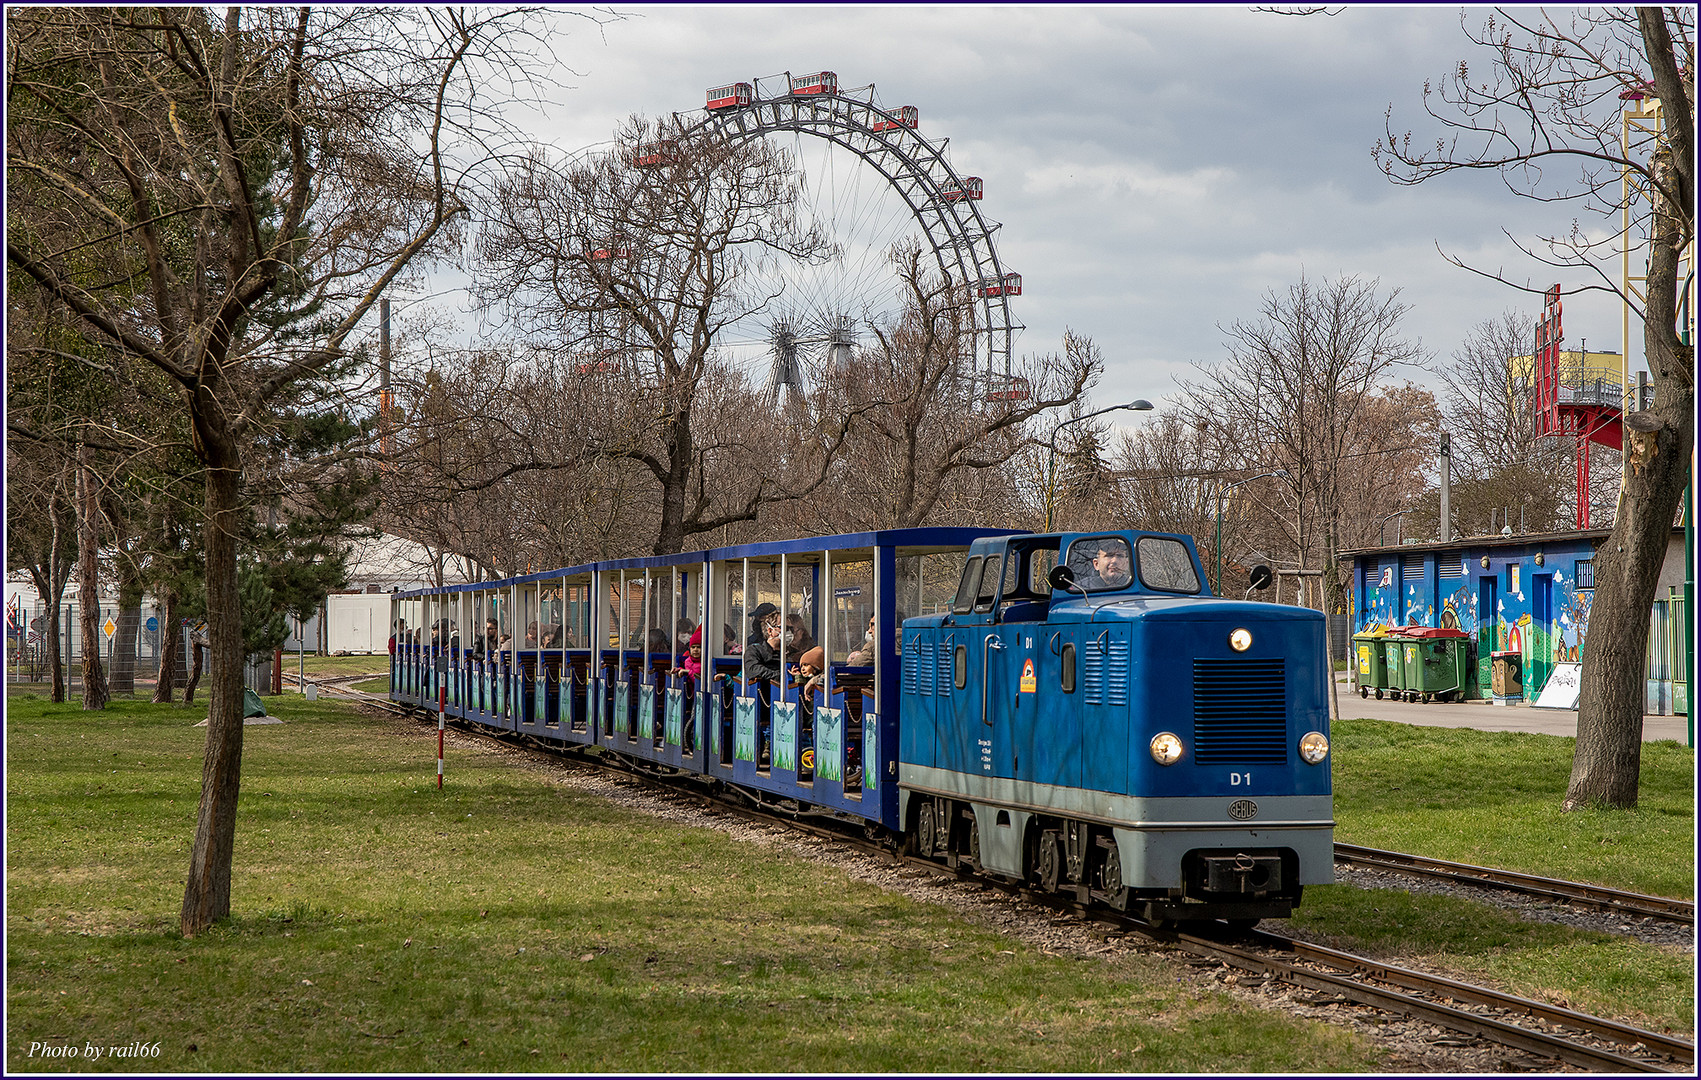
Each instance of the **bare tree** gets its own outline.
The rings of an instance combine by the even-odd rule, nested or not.
[[[1350,277],[1315,284],[1303,278],[1284,292],[1267,292],[1257,321],[1236,321],[1229,329],[1228,357],[1186,387],[1196,423],[1205,425],[1221,450],[1237,448],[1243,473],[1279,471],[1285,507],[1291,518],[1282,520],[1298,570],[1322,569],[1327,608],[1344,609],[1343,586],[1334,559],[1352,523],[1347,495],[1356,461],[1387,449],[1367,444],[1367,411],[1387,389],[1386,381],[1396,364],[1416,364],[1422,357],[1421,345],[1403,336],[1400,321],[1407,310],[1396,288],[1383,295],[1377,282]]]
[[[493,121],[461,96],[527,66],[515,52],[528,13],[513,11],[490,17],[451,9],[228,9],[218,23],[203,9],[16,8],[8,10],[8,264],[74,312],[83,329],[174,381],[204,476],[206,596],[211,648],[212,699],[199,815],[181,916],[182,933],[193,936],[230,911],[230,875],[241,764],[243,632],[237,572],[246,449],[268,433],[279,398],[344,358],[350,336],[382,291],[441,246],[452,222],[464,212]]]
[[[576,400],[588,405],[577,428],[584,458],[630,461],[653,477],[658,511],[652,552],[679,552],[688,537],[754,518],[768,501],[802,497],[825,481],[819,471],[801,487],[780,487],[768,462],[744,442],[703,446],[695,426],[704,390],[727,381],[716,352],[721,331],[774,299],[752,292],[753,269],[767,259],[807,262],[828,256],[825,238],[799,221],[799,187],[788,156],[765,140],[726,143],[713,134],[687,138],[670,127],[633,118],[617,135],[613,151],[559,165],[538,152],[503,185],[481,236],[480,249],[488,267],[478,290],[488,303],[504,305],[539,347],[570,356],[585,376]]]
[[[63,704],[66,694],[64,659],[58,648],[62,632],[60,602],[75,566],[77,533],[74,506],[74,464],[55,453],[52,447],[8,432],[6,471],[6,551],[8,572],[20,567],[27,571],[45,608],[40,639],[50,659],[51,701]]]
[[[1564,806],[1634,807],[1638,788],[1648,617],[1677,509],[1689,482],[1694,433],[1694,347],[1680,333],[1678,268],[1683,258],[1693,258],[1695,197],[1695,9],[1691,7],[1588,8],[1557,17],[1546,12],[1497,10],[1479,33],[1466,29],[1467,40],[1488,53],[1488,64],[1473,69],[1465,62],[1425,96],[1425,109],[1448,132],[1431,143],[1395,134],[1392,123],[1373,153],[1395,183],[1414,184],[1459,171],[1494,171],[1518,194],[1543,202],[1572,202],[1609,223],[1621,212],[1633,212],[1647,238],[1646,301],[1624,295],[1611,271],[1619,254],[1617,232],[1585,227],[1582,216],[1572,217],[1569,233],[1543,236],[1524,248],[1533,259],[1580,276],[1585,283],[1567,288],[1612,291],[1637,312],[1656,400],[1652,408],[1625,418],[1627,451],[1637,463],[1625,478],[1612,533],[1596,551],[1596,583],[1582,683],[1575,757]],[[1620,97],[1657,98],[1662,116],[1660,135],[1624,145]]]
[[[834,472],[840,502],[859,508],[852,528],[910,527],[985,508],[983,499],[953,499],[951,494],[966,495],[1030,443],[1027,423],[1049,411],[1078,403],[1102,373],[1103,358],[1090,338],[1066,331],[1061,352],[1026,357],[1012,371],[1011,385],[1022,387],[1020,395],[993,396],[974,369],[973,302],[966,287],[927,270],[922,249],[913,243],[896,248],[890,257],[907,301],[893,325],[872,327],[877,344],[854,358],[846,371],[824,380],[810,393],[817,416],[827,416],[836,407],[855,415],[852,438]],[[1021,513],[1018,501],[1005,494],[1005,514]]]
[[[1120,439],[1113,464],[1119,480],[1110,504],[1116,517],[1137,527],[1191,535],[1208,566],[1214,591],[1226,594],[1215,568],[1220,547],[1225,576],[1235,581],[1245,577],[1238,564],[1246,551],[1271,547],[1269,532],[1281,527],[1263,506],[1279,497],[1276,478],[1257,479],[1260,469],[1245,469],[1242,448],[1217,440],[1210,425],[1174,410],[1166,410],[1145,425]]]
[[[1476,325],[1452,355],[1450,362],[1436,369],[1444,385],[1445,425],[1451,436],[1452,458],[1457,473],[1451,502],[1458,531],[1468,536],[1494,532],[1499,514],[1511,506],[1519,509],[1528,532],[1544,531],[1561,527],[1568,492],[1568,439],[1535,436],[1533,319],[1511,310]],[[1605,455],[1594,481],[1617,486],[1610,455]]]

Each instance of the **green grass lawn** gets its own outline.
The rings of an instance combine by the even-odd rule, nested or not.
[[[53,1061],[52,1070],[198,1072],[1360,1072],[1384,1067],[1378,1050],[1347,1031],[1249,1007],[1180,980],[1173,965],[1129,952],[1092,960],[1048,955],[924,904],[856,883],[833,869],[619,809],[482,749],[450,749],[445,791],[434,789],[434,740],[426,728],[288,694],[265,701],[284,724],[246,727],[232,919],[191,941],[175,931],[199,788],[203,730],[185,709],[128,702],[96,714],[16,696],[8,705],[7,1070],[38,1069],[30,1043],[159,1044],[158,1058]]]
[[[1558,810],[1569,778],[1574,740],[1569,737],[1422,727],[1364,719],[1339,722],[1332,729],[1336,840],[1673,897],[1694,898],[1694,751],[1669,741],[1643,744],[1639,807],[1629,811],[1587,810],[1564,815]],[[1694,957],[1601,934],[1588,934],[1516,918],[1467,900],[1338,886],[1309,887],[1294,922],[1348,948],[1408,957],[1525,994],[1658,1028],[1694,1032]]]
[[[296,675],[304,665],[307,678],[324,677],[337,677],[361,674],[379,674],[388,672],[390,659],[387,653],[367,655],[323,656],[308,654],[304,657],[299,654],[285,652],[283,670],[286,675]]]

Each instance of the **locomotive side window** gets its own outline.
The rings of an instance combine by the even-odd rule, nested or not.
[[[967,646],[960,644],[955,647],[954,658],[954,681],[956,689],[964,689],[966,685],[967,671]]]
[[[1155,590],[1185,593],[1196,593],[1200,591],[1200,583],[1185,544],[1173,539],[1154,537],[1141,537],[1136,545],[1141,583],[1146,587]]]
[[[1076,647],[1074,643],[1069,643],[1062,646],[1061,655],[1060,677],[1061,687],[1064,693],[1074,693],[1076,688]]]
[[[996,599],[1000,576],[997,556],[989,556],[985,561],[974,610],[981,613],[990,612]]]
[[[965,564],[957,593],[952,605],[952,612],[959,614],[966,614],[972,612],[979,585],[982,563],[981,556],[975,556],[968,559]]]
[[[1058,553],[1055,547],[1031,551],[1029,562],[1029,591],[1039,596],[1049,596],[1051,591],[1048,575],[1050,571],[1057,563]]]

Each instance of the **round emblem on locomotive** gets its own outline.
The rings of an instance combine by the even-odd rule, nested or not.
[[[1258,812],[1257,804],[1253,801],[1248,799],[1239,799],[1231,803],[1228,808],[1228,814],[1231,818],[1244,821],[1252,819]]]

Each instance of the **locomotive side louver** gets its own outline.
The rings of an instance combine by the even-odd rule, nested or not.
[[[1127,641],[1109,641],[1102,652],[1098,642],[1090,642],[1083,648],[1084,658],[1082,681],[1086,704],[1108,704],[1112,706],[1122,706],[1128,703],[1130,660],[1130,647]]]
[[[913,661],[908,667],[907,673],[911,691],[927,697],[934,693],[935,670],[935,645],[930,642],[920,642]],[[919,687],[916,681],[919,672]]]
[[[940,646],[936,656],[937,692],[939,696],[952,696],[955,681],[954,676],[954,652],[952,646],[947,643]]]
[[[1242,763],[1286,763],[1288,755],[1285,661],[1281,659],[1194,659],[1194,761],[1199,764]]]

